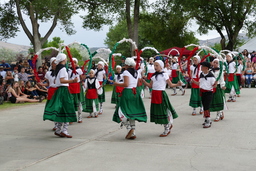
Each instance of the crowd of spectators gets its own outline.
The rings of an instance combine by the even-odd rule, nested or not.
[[[5,101],[10,101],[11,103],[28,102],[40,102],[44,99],[47,98],[47,91],[48,91],[47,87],[40,85],[36,82],[33,68],[32,59],[28,59],[30,60],[21,60],[15,64],[11,64],[11,65],[3,60],[0,63],[0,104],[2,104],[4,100]],[[48,70],[48,66],[47,63],[42,64],[44,65],[38,67],[38,76],[41,80],[39,81],[44,82],[45,77],[44,79],[45,74]]]

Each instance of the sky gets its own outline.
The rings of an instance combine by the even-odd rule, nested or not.
[[[105,26],[99,31],[87,30],[82,28],[82,20],[78,15],[72,17],[72,21],[74,24],[74,29],[76,30],[76,34],[72,35],[68,35],[60,29],[61,25],[57,25],[57,26],[47,41],[51,41],[53,37],[60,37],[62,41],[63,40],[64,40],[64,44],[69,44],[75,42],[75,41],[81,43],[86,44],[89,48],[96,47],[106,47],[106,45],[104,45],[104,40],[106,39],[106,35],[109,30],[109,26]],[[9,39],[5,42],[11,43],[30,46],[30,42],[26,35],[20,26],[20,32],[17,32],[17,36],[14,38]],[[215,31],[211,31],[206,35],[202,35],[196,34],[195,36],[200,40],[205,40],[214,38],[219,37],[219,34]],[[49,29],[50,25],[49,23],[42,23],[41,22],[40,27],[41,36],[45,35],[46,31]],[[196,22],[192,22],[192,24],[190,30],[195,31],[196,31],[198,27],[195,23]],[[29,30],[31,27],[29,19],[24,16],[25,20],[25,21],[28,25]],[[119,40],[123,39],[121,36]]]

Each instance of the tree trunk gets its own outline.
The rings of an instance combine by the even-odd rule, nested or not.
[[[134,26],[133,35],[134,35],[133,39],[136,43],[138,48],[139,46],[139,38],[138,34],[139,30],[139,16],[140,12],[139,14],[140,10],[139,12],[140,8],[140,0],[135,0],[134,9]]]
[[[126,0],[126,17],[127,29],[129,38],[133,39],[134,35],[133,34],[133,28],[131,18],[130,9],[131,5],[130,0]],[[130,45],[131,55],[132,57],[134,54],[134,49],[132,45]]]

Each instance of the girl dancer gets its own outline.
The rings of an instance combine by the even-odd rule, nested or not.
[[[85,101],[86,99],[86,108],[82,111],[87,112],[91,113],[90,114],[87,118],[98,117],[99,105],[98,94],[100,90],[102,94],[102,90],[100,84],[100,83],[96,77],[95,78],[95,74],[94,70],[91,69],[89,73],[89,77],[86,78],[85,82],[84,87],[86,90],[86,96]],[[97,91],[98,89],[99,91]]]
[[[124,88],[123,87],[115,86],[114,85],[112,93],[111,102],[113,104],[118,104],[120,100],[121,93]],[[121,72],[122,68],[119,64],[118,66],[117,64],[116,69],[115,79],[117,83],[123,83],[123,74]]]
[[[164,124],[164,132],[159,136],[161,137],[165,137],[169,135],[170,131],[173,126],[173,119],[177,118],[178,116],[176,112],[172,106],[165,91],[166,83],[171,87],[178,86],[182,84],[180,82],[177,84],[172,84],[172,83],[169,79],[169,78],[168,74],[163,72],[164,65],[163,61],[160,60],[156,60],[154,64],[155,70],[156,71],[153,75],[149,84],[145,80],[144,82],[148,87],[152,88],[151,108],[150,109],[150,120],[151,122],[155,122],[157,124]]]
[[[69,80],[68,77],[67,69],[65,68],[66,60],[66,55],[62,53],[61,53],[57,55],[55,63],[57,64],[56,68],[54,76],[55,76],[55,81],[54,79],[55,84],[58,89],[57,89],[52,97],[52,98],[46,106],[45,108],[43,120],[49,120],[57,122],[57,128],[55,132],[55,135],[62,137],[72,138],[72,137],[68,132],[68,128],[69,122],[75,122],[77,121],[75,109],[73,103],[74,105],[73,99],[68,89],[69,83],[74,83],[78,81],[78,79],[76,78],[72,80]]]
[[[103,112],[103,110],[102,105],[104,101],[105,103],[105,88],[104,90],[103,82],[106,78],[106,73],[104,69],[103,70],[104,66],[104,64],[101,60],[99,63],[98,61],[97,68],[95,71],[95,76],[98,80],[99,81],[101,86],[102,86],[103,93],[102,94],[98,96],[98,98],[100,105],[100,109],[99,114],[102,114]]]
[[[172,66],[171,68],[172,72],[171,76],[172,74],[172,83],[174,83],[175,84],[179,82],[181,77],[183,78],[183,81],[185,81],[182,75],[183,74],[180,74],[179,70],[178,59],[177,57],[173,57],[172,60]],[[182,91],[182,95],[186,94],[185,93],[185,90],[183,89],[181,85],[177,88],[181,89],[179,90]],[[176,87],[173,87],[174,93],[171,95],[174,96],[177,94]]]
[[[147,68],[148,72],[146,80],[149,84],[150,83],[152,75],[155,73],[154,64],[154,58],[152,57],[149,58],[149,63],[147,64]],[[149,96],[150,94],[149,98],[151,98],[151,93],[152,89],[147,87],[149,91]]]
[[[194,83],[199,81],[199,76],[201,72],[200,64],[199,64],[201,59],[200,58],[200,57],[196,55],[196,56],[193,57],[193,65],[190,66],[190,77],[192,81],[191,83],[191,93],[189,106],[193,107],[193,111],[192,114],[193,116],[196,115],[196,108],[199,107],[200,107],[200,114],[203,114],[203,110],[202,108],[200,92],[199,85],[198,85]],[[195,82],[193,82],[194,79]]]
[[[218,81],[214,84],[218,86],[214,89],[214,92],[211,105],[210,107],[210,111],[217,111],[217,113],[216,117],[214,121],[217,122],[224,119],[224,114],[223,109],[224,111],[225,96],[224,91],[226,87],[225,86],[224,75],[222,71],[220,71],[219,63],[219,59],[214,59],[212,63],[213,64],[212,71],[212,72],[216,79],[217,78],[219,77],[220,72],[222,72]]]
[[[77,78],[78,82],[74,83],[70,83],[69,86],[69,90],[72,96],[73,96],[74,102],[74,106],[76,111],[78,111],[78,123],[82,123],[82,111],[85,107],[85,102],[84,91],[83,91],[81,78],[83,74],[83,72],[78,66],[78,60],[76,58],[72,58],[74,62],[75,72],[77,73],[73,73],[73,68],[69,69],[68,74],[69,75],[69,79],[74,80],[72,79]]]
[[[138,82],[138,76],[137,72],[134,67],[135,67],[136,63],[135,62],[132,58],[126,58],[125,63],[125,64],[127,68],[128,69],[123,72],[124,81],[125,82],[121,83],[114,82],[114,86],[117,86],[124,87],[124,90],[122,91],[122,95],[120,99],[120,103],[118,104],[114,114],[113,117],[113,121],[117,122],[118,123],[122,122],[121,127],[125,125],[128,131],[128,132],[125,138],[128,139],[134,139],[136,138],[135,131],[135,120],[139,121],[140,122],[145,122],[147,121],[147,117],[144,105],[141,97],[140,94],[136,93],[136,89]],[[114,81],[108,80],[112,83]]]
[[[237,79],[234,74],[236,71],[236,64],[234,60],[233,62],[233,58],[231,53],[228,53],[226,56],[228,67],[229,75],[228,73],[228,78],[226,82],[226,88],[225,93],[229,93],[229,100],[228,98],[227,102],[236,102],[236,97],[237,93],[239,96],[240,92],[240,89],[238,84]]]

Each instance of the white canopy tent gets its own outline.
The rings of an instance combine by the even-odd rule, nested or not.
[[[237,51],[241,52],[245,49],[247,49],[249,53],[253,51],[256,51],[256,37],[255,37],[251,39],[250,39],[247,43],[237,49],[239,50]]]

